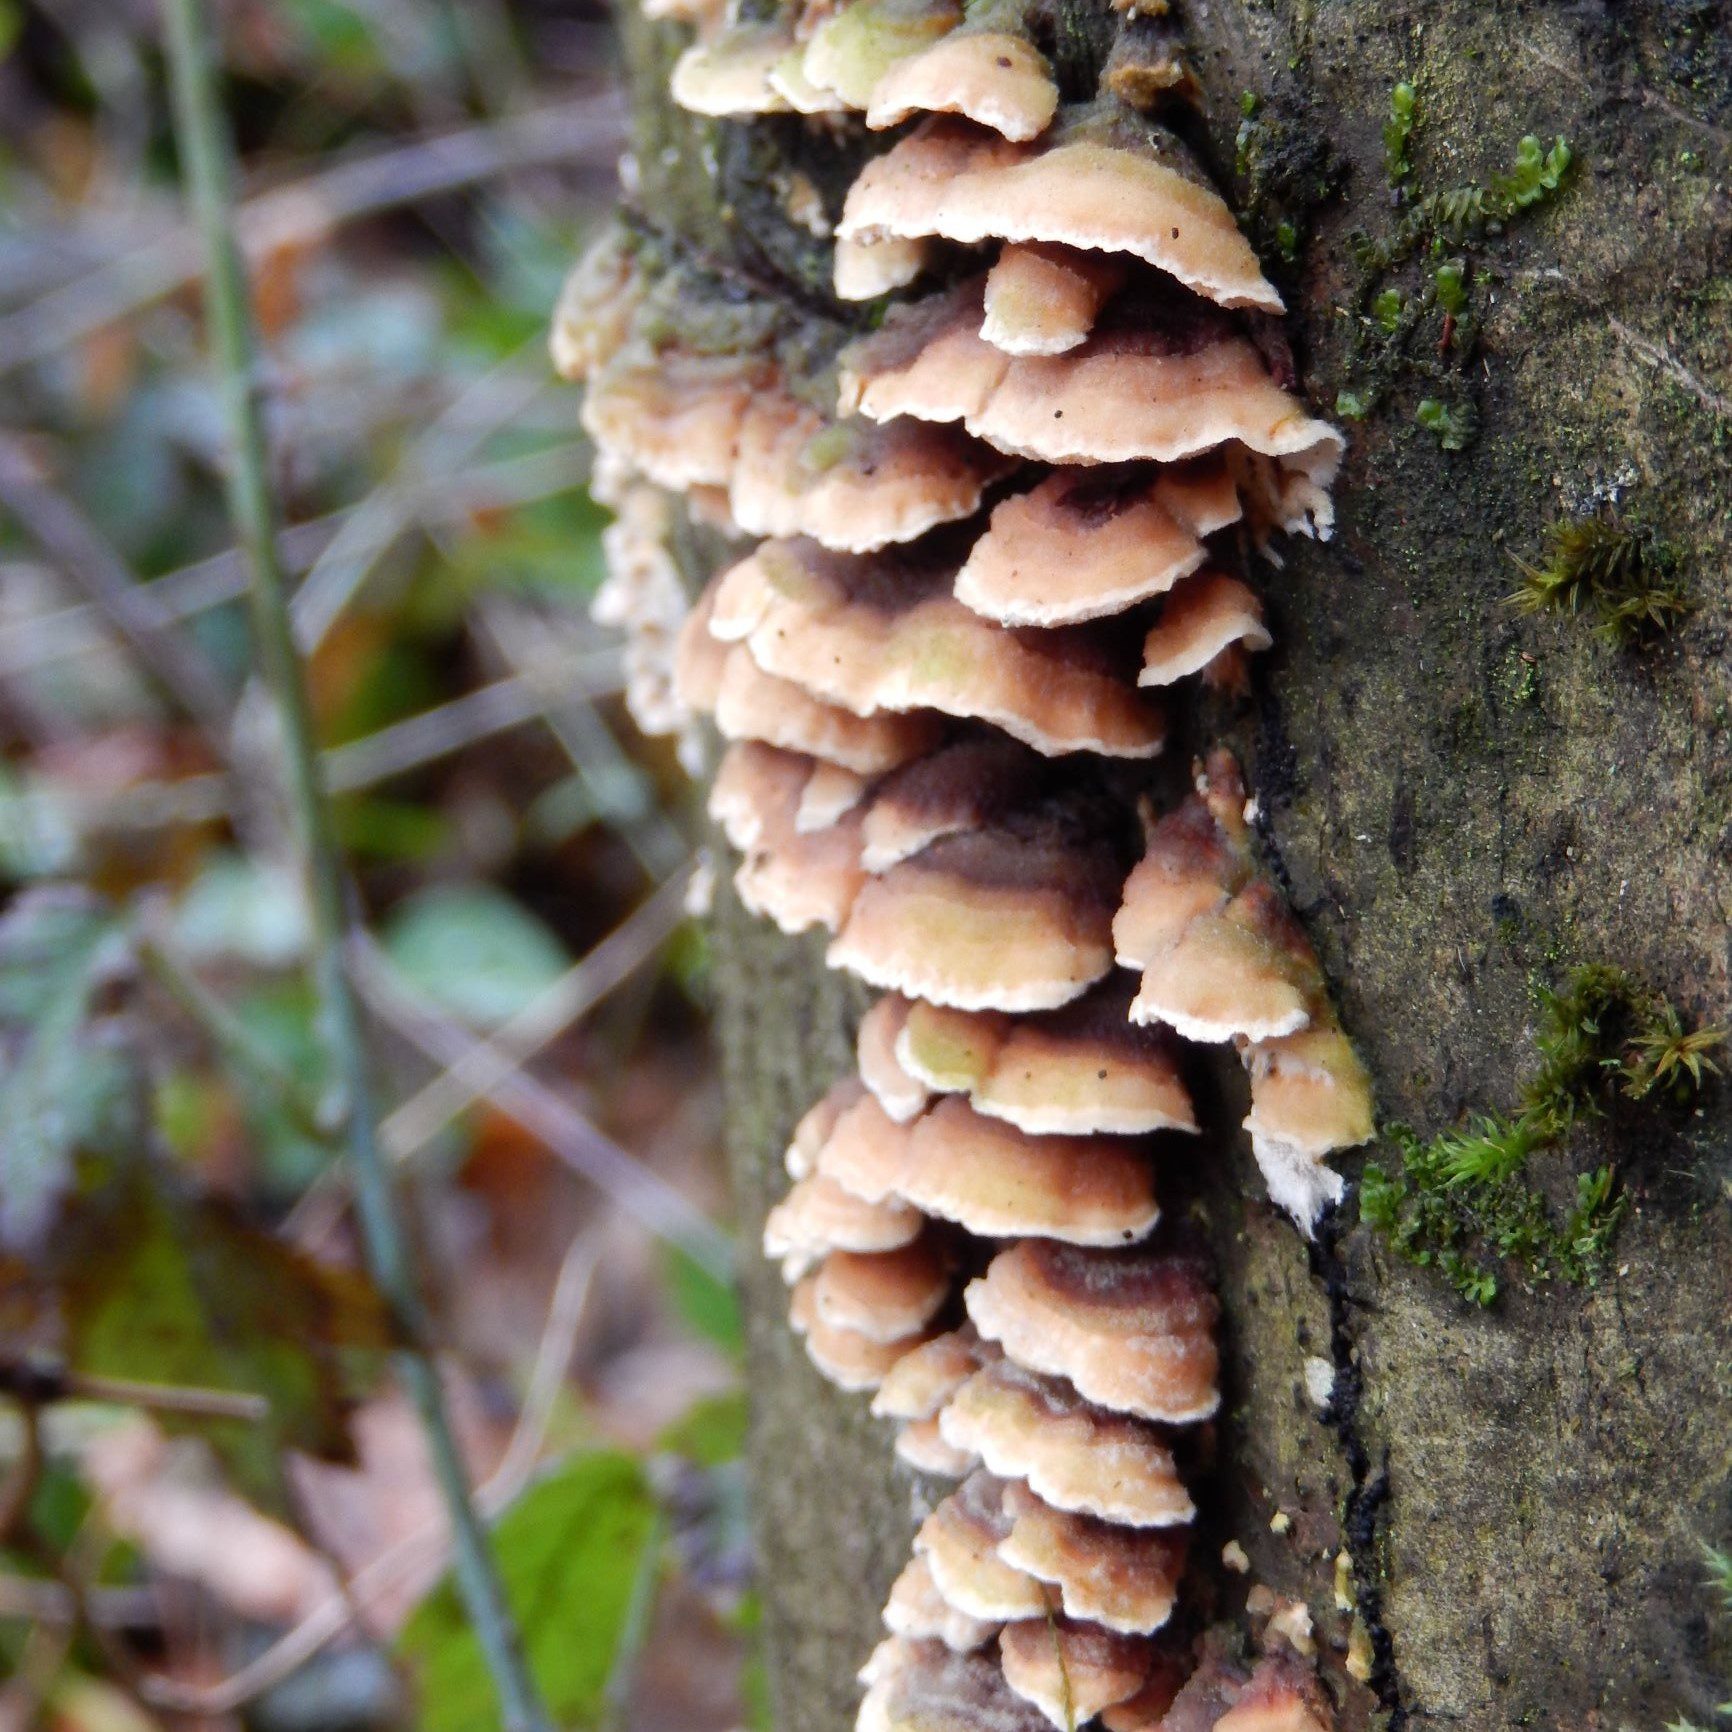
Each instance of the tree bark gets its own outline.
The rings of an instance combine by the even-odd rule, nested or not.
[[[1263,584],[1278,645],[1258,671],[1254,714],[1229,724],[1266,817],[1265,835],[1377,1081],[1382,1115],[1429,1135],[1473,1109],[1514,1108],[1528,1059],[1535,975],[1589,960],[1624,966],[1709,1023],[1727,1014],[1732,827],[1725,581],[1732,538],[1726,431],[1732,416],[1732,17],[1715,4],[1192,0],[1184,10],[1215,163],[1263,242],[1294,224],[1297,260],[1282,279],[1303,386],[1324,411],[1358,380],[1352,353],[1368,283],[1348,236],[1392,227],[1382,128],[1398,78],[1420,90],[1414,174],[1429,187],[1487,179],[1526,133],[1568,136],[1576,166],[1558,198],[1475,249],[1479,436],[1467,451],[1448,452],[1413,418],[1423,382],[1405,377],[1354,426],[1331,544],[1292,546]],[[1238,1537],[1259,1580],[1310,1601],[1324,1648],[1341,1649],[1356,1614],[1375,1638],[1374,1687],[1351,1698],[1343,1724],[1652,1728],[1683,1717],[1707,1727],[1732,1689],[1732,1621],[1704,1583],[1700,1545],[1732,1538],[1732,1173],[1725,1094],[1711,1089],[1693,1115],[1614,1111],[1535,1168],[1559,1199],[1582,1168],[1613,1160],[1633,1201],[1600,1286],[1526,1282],[1510,1268],[1493,1309],[1469,1307],[1432,1271],[1401,1263],[1347,1204],[1312,1247],[1268,1207],[1245,1149],[1219,1149],[1196,1194],[1219,1256],[1228,1373],[1212,1542]],[[878,1606],[934,1489],[892,1462],[890,1429],[820,1382],[787,1329],[785,1289],[754,1248],[793,1120],[851,1060],[851,1027],[865,997],[821,967],[821,946],[781,940],[724,898],[716,923],[717,999],[749,1317],[757,1509],[775,1703],[788,1732],[842,1732],[858,1700],[851,1674],[878,1636]],[[802,167],[837,208],[852,149],[797,121],[705,126],[669,111],[663,81],[681,32],[623,20],[636,101],[640,206],[697,248],[821,308],[824,246],[783,217],[771,194],[779,169]],[[1641,652],[1607,648],[1578,616],[1518,617],[1504,602],[1549,522],[1615,492],[1681,550],[1696,606],[1684,625]],[[1075,0],[1071,81],[1084,93],[1112,27],[1102,0]],[[1305,1390],[1308,1358],[1331,1363],[1336,1391],[1324,1418]],[[1354,1613],[1336,1606],[1336,1556],[1351,1554]],[[1229,1110],[1244,1087],[1229,1066],[1217,1078]],[[1257,97],[1253,131],[1238,143],[1244,92]]]

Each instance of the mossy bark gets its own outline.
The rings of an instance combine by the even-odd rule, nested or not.
[[[1377,1079],[1383,1115],[1431,1133],[1473,1108],[1513,1108],[1528,1054],[1534,977],[1597,959],[1625,965],[1706,1022],[1726,1019],[1732,898],[1732,785],[1726,589],[1732,518],[1726,431],[1732,405],[1732,36],[1724,7],[1673,0],[1573,5],[1190,0],[1185,19],[1209,105],[1208,142],[1261,240],[1295,254],[1282,279],[1302,378],[1319,405],[1369,381],[1381,395],[1352,433],[1333,543],[1297,548],[1265,584],[1279,646],[1259,667],[1255,716],[1236,723],[1278,862]],[[1433,1272],[1407,1267],[1348,1210],[1314,1248],[1268,1211],[1243,1149],[1221,1150],[1196,1199],[1220,1252],[1230,1383],[1216,1503],[1264,1582],[1309,1598],[1326,1652],[1339,1652],[1357,1615],[1373,1637],[1376,1689],[1348,1699],[1349,1722],[1658,1730],[1681,1715],[1706,1727],[1732,1688],[1731,1622],[1703,1584],[1699,1543],[1732,1539],[1732,1105],[1714,1089],[1691,1114],[1622,1110],[1586,1126],[1535,1173],[1560,1201],[1580,1168],[1612,1160],[1634,1203],[1597,1289],[1531,1282],[1508,1266],[1493,1309],[1469,1308]],[[931,1489],[892,1464],[889,1430],[819,1382],[785,1328],[785,1293],[751,1250],[791,1123],[845,1064],[860,996],[822,971],[818,946],[781,941],[728,904],[717,919],[718,997],[750,1321],[758,1510],[775,1699],[786,1732],[841,1732],[853,1719],[852,1671],[877,1637],[877,1608]],[[1439,382],[1361,342],[1369,283],[1348,236],[1393,224],[1381,131],[1398,78],[1418,86],[1422,116],[1410,150],[1420,186],[1486,181],[1527,133],[1568,136],[1577,163],[1561,195],[1467,251],[1479,324],[1469,372],[1443,357],[1441,389],[1479,403],[1478,439],[1450,453],[1414,417]],[[672,36],[632,25],[644,208],[707,250],[816,295],[823,249],[776,214],[777,173],[804,168],[833,199],[848,153],[799,123],[776,123],[759,144],[670,116],[659,91]],[[1548,522],[1615,494],[1681,549],[1696,608],[1680,629],[1639,652],[1606,648],[1581,617],[1518,618],[1504,602]],[[1336,1394],[1321,1417],[1305,1387],[1308,1358],[1333,1366]],[[1336,1607],[1337,1553],[1351,1554],[1353,1613]],[[1077,39],[1099,44],[1099,16],[1077,1]]]

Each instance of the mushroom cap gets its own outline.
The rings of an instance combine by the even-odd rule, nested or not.
[[[1158,1649],[1149,1674],[1136,1694],[1104,1710],[1101,1719],[1108,1732],[1210,1732],[1212,1720],[1204,1718],[1194,1722],[1166,1719],[1193,1670],[1186,1657],[1167,1645]]]
[[[1333,1732],[1335,1717],[1311,1669],[1290,1652],[1273,1652],[1260,1659],[1229,1709],[1214,1724],[1216,1732]]]
[[[1000,1546],[1012,1533],[1012,1522],[1003,1505],[1009,1487],[990,1475],[977,1471],[937,1506],[918,1531],[913,1544],[917,1554],[925,1556],[933,1580],[946,1603],[976,1619],[1001,1622],[1021,1618],[1046,1616],[1050,1599],[1040,1581],[1001,1558]]]
[[[1144,856],[1127,879],[1112,927],[1116,957],[1123,967],[1146,968],[1173,946],[1198,917],[1220,912],[1250,877],[1252,868],[1242,780],[1230,755],[1221,752],[1213,757],[1196,791],[1154,824],[1147,837]]]
[[[872,785],[870,777],[842,765],[815,759],[810,775],[802,789],[795,817],[795,829],[802,833],[825,828],[836,822],[864,800]]]
[[[758,353],[702,355],[671,348],[646,358],[633,345],[592,377],[580,414],[581,423],[602,450],[622,457],[631,467],[659,485],[681,492],[700,486],[727,486],[733,473],[744,419],[754,394],[771,378],[768,360]]]
[[[1171,1616],[1187,1552],[1187,1536],[1167,1530],[1126,1528],[1088,1516],[1053,1509],[1019,1481],[1007,1484],[1001,1505],[1013,1524],[999,1546],[999,1558],[1038,1580],[1057,1585],[1066,1614],[1125,1634],[1149,1634],[1162,1627]]]
[[[1117,259],[1039,243],[1005,246],[985,278],[980,336],[994,347],[1010,355],[1052,355],[1070,351],[1087,338],[1102,307],[1124,282],[1125,266]]]
[[[1366,1142],[1376,1133],[1370,1078],[1351,1041],[1338,1027],[1316,1024],[1295,1034],[1250,1044],[1242,1055],[1251,1080],[1252,1106],[1245,1123],[1252,1135],[1277,1139],[1315,1157]]]
[[[800,686],[762,671],[743,644],[726,649],[720,664],[713,703],[706,706],[687,694],[702,695],[708,666],[691,642],[703,628],[696,615],[682,630],[676,681],[680,696],[695,710],[709,709],[724,740],[754,740],[828,760],[865,775],[880,774],[927,751],[938,736],[938,725],[929,714],[883,714],[865,717],[814,698]]]
[[[918,1238],[926,1222],[917,1210],[893,1198],[872,1205],[853,1195],[827,1176],[814,1173],[798,1181],[786,1196],[768,1212],[763,1229],[763,1248],[768,1257],[781,1261],[785,1278],[793,1283],[830,1251],[885,1252],[907,1245]]]
[[[1168,595],[1160,617],[1145,639],[1143,668],[1137,683],[1142,686],[1162,686],[1205,669],[1222,651],[1235,644],[1250,652],[1268,649],[1274,640],[1263,622],[1261,603],[1244,582],[1216,570],[1189,576]]]
[[[835,92],[851,110],[867,110],[879,83],[897,65],[941,39],[961,21],[961,8],[952,0],[853,0],[820,22],[807,41],[801,70],[812,84]]]
[[[550,348],[556,372],[569,381],[578,382],[612,358],[629,340],[632,321],[646,290],[631,237],[622,224],[612,223],[586,248],[564,282],[557,301],[550,331]]]
[[[872,1402],[872,1411],[876,1416],[918,1421],[935,1418],[946,1403],[973,1374],[996,1357],[999,1350],[983,1342],[972,1325],[966,1324],[936,1337],[903,1358],[881,1386]]]
[[[916,1001],[907,1014],[897,1039],[896,1056],[902,1072],[934,1091],[967,1093],[975,1110],[1037,1135],[1105,1133],[1132,1135],[1162,1130],[1194,1131],[1197,1127],[1189,1095],[1179,1074],[1172,1042],[1161,1031],[1132,1025],[1127,1018],[1131,993],[1122,976],[1113,976],[1073,1004],[1053,1012],[1015,1018],[993,1013],[969,1013]]]
[[[1376,1132],[1370,1079],[1347,1037],[1331,1026],[1313,1026],[1295,1034],[1248,1045],[1243,1056],[1251,1074],[1252,1108],[1245,1122],[1254,1154],[1272,1199],[1290,1214],[1309,1238],[1325,1207],[1340,1200],[1345,1188],[1343,1178],[1322,1163],[1327,1153],[1366,1141]]]
[[[687,710],[699,714],[714,714],[732,651],[713,637],[709,629],[709,619],[714,599],[714,586],[710,585],[701,593],[688,612],[677,633],[673,665],[673,684],[676,697]]]
[[[846,1077],[837,1082],[805,1112],[796,1124],[784,1158],[785,1168],[791,1178],[799,1180],[812,1176],[817,1170],[818,1158],[840,1119],[864,1094],[864,1088],[857,1077]]]
[[[863,827],[862,865],[876,874],[918,853],[941,837],[991,824],[1046,787],[1052,778],[1049,761],[1019,743],[994,732],[952,741],[890,773],[877,788]]]
[[[896,1042],[911,1009],[911,1002],[896,994],[887,994],[876,1001],[861,1020],[857,1041],[857,1060],[861,1079],[890,1117],[902,1124],[912,1120],[925,1106],[930,1095],[927,1087],[903,1068],[896,1055]]]
[[[1174,489],[1150,484],[1137,473],[1059,470],[1026,493],[1010,495],[994,508],[986,532],[975,542],[955,581],[955,597],[974,612],[1005,625],[1052,626],[1114,615],[1166,590],[1201,566],[1207,555],[1193,528],[1181,520],[1168,503]]]
[[[1239,1038],[1255,1041],[1290,1034],[1305,1027],[1323,985],[1308,943],[1277,890],[1261,880],[1248,884],[1218,913],[1198,914],[1175,941],[1148,965],[1130,1012],[1133,1022],[1163,1021],[1191,1040],[1210,1043]]]
[[[837,238],[834,250],[833,289],[839,300],[871,300],[913,283],[928,266],[933,244],[925,239],[886,239],[871,241]]]
[[[851,112],[849,104],[836,92],[813,82],[805,70],[805,42],[799,42],[771,68],[768,77],[770,88],[783,98],[789,108],[798,113],[839,115]]]
[[[1000,1637],[1001,1660],[1006,1682],[1018,1695],[1037,1706],[1059,1732],[1070,1732],[1108,1708],[1137,1694],[1154,1660],[1156,1646],[1146,1638],[1122,1634],[1065,1617],[1043,1617],[1005,1625]]]
[[[1102,1409],[1084,1400],[1064,1379],[1032,1372],[1006,1359],[985,1365],[957,1389],[938,1415],[941,1433],[960,1452],[972,1453],[994,1475],[1024,1480],[1049,1505],[1131,1527],[1180,1526],[1194,1519],[1195,1509],[1160,1433],[1142,1420]]]
[[[734,23],[709,40],[689,46],[675,63],[668,88],[676,105],[690,112],[715,117],[787,112],[790,104],[770,83],[769,74],[791,49],[793,39],[786,23],[780,19],[764,23]]]
[[[751,913],[769,918],[782,932],[792,935],[816,926],[835,933],[841,926],[867,876],[859,863],[861,843],[860,814],[851,811],[829,828],[802,834],[795,827],[793,809],[778,814],[743,859],[733,879],[741,904]]]
[[[827,952],[827,962],[879,987],[962,1009],[1040,1010],[1068,1003],[1111,967],[1111,858],[1100,846],[1032,823],[1018,829],[1008,826],[946,837],[867,882],[855,899],[847,921]]]
[[[743,852],[757,845],[768,832],[781,834],[792,830],[801,794],[812,775],[815,759],[756,741],[741,741],[731,744],[722,754],[705,808],[733,847]]]
[[[960,1479],[976,1465],[973,1457],[952,1447],[944,1440],[936,1418],[907,1422],[899,1428],[894,1447],[895,1456],[918,1471],[938,1477]]]
[[[866,167],[848,192],[839,233],[850,236],[938,236],[969,246],[987,241],[1046,242],[1137,257],[1219,304],[1279,313],[1284,306],[1221,196],[1206,182],[1176,139],[1153,128],[1143,128],[1142,149],[1125,149],[1069,129],[1049,142],[1022,147],[943,118],[930,120]]]
[[[858,559],[835,553],[808,539],[769,541],[719,578],[711,630],[743,642],[762,671],[801,686],[813,697],[863,716],[923,710],[990,723],[1036,750],[1052,756],[1079,750],[1136,758],[1158,754],[1165,738],[1164,716],[1133,692],[1103,636],[1085,627],[1040,631],[1001,630],[954,599],[948,566],[900,554]]]
[[[932,45],[891,65],[872,88],[865,115],[868,128],[890,128],[920,113],[958,114],[1015,141],[1033,140],[1051,124],[1058,106],[1058,90],[1046,57],[1024,36],[1001,30],[961,29],[944,36]]]
[[[1194,1261],[1144,1250],[1094,1250],[1027,1239],[1000,1252],[964,1293],[969,1316],[985,1338],[1001,1343],[1007,1356],[1029,1369],[1068,1378],[1082,1396],[1102,1407],[1167,1424],[1207,1419],[1218,1408],[1218,1348],[1213,1334],[1220,1307]]]
[[[1048,1723],[1038,1709],[1015,1695],[1006,1684],[998,1659],[987,1652],[953,1653],[940,1643],[903,1643],[904,1652],[881,1664],[859,1713],[858,1732],[1048,1732]]]
[[[875,1389],[900,1358],[925,1338],[918,1334],[892,1342],[879,1342],[850,1329],[828,1323],[817,1312],[815,1287],[817,1276],[807,1276],[796,1285],[790,1299],[790,1324],[796,1334],[802,1336],[809,1359],[828,1380],[845,1390],[857,1392]]]
[[[1145,1237],[1159,1217],[1151,1164],[1137,1144],[1125,1138],[1030,1136],[1004,1121],[983,1117],[958,1097],[947,1097],[914,1122],[894,1192],[930,1215],[953,1221],[983,1238],[1035,1234],[1077,1245],[1122,1245]]]
[[[897,1248],[879,1252],[834,1251],[826,1256],[814,1279],[813,1298],[816,1316],[834,1328],[847,1329],[877,1343],[898,1342],[923,1330],[951,1294],[951,1261],[934,1237],[927,1235]]]
[[[857,421],[833,421],[782,390],[760,390],[737,424],[738,460],[731,475],[730,508],[742,532],[763,536],[807,536],[843,552],[864,553],[917,538],[936,526],[974,515],[987,487],[1014,466],[1004,457],[959,430],[908,421],[879,426]]]
[[[1222,459],[1206,458],[1159,471],[1154,486],[1154,497],[1179,525],[1201,540],[1241,520],[1244,510],[1233,466]]]
[[[918,1641],[940,1641],[953,1652],[967,1652],[983,1647],[1001,1628],[996,1621],[976,1619],[951,1607],[940,1594],[926,1558],[918,1555],[910,1559],[893,1584],[883,1612],[883,1623],[896,1635]]]
[[[908,1165],[908,1146],[913,1134],[913,1124],[897,1124],[870,1093],[863,1090],[838,1117],[817,1155],[817,1170],[832,1178],[845,1189],[869,1202],[898,1198],[908,1202],[898,1187]]]

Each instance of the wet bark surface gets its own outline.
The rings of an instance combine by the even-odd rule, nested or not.
[[[1732,751],[1726,581],[1732,538],[1732,19],[1722,6],[1653,0],[1617,6],[1192,0],[1186,11],[1216,165],[1275,255],[1302,382],[1325,413],[1339,391],[1378,386],[1337,488],[1339,532],[1261,579],[1279,646],[1259,667],[1254,712],[1231,724],[1266,816],[1266,840],[1334,982],[1344,1021],[1374,1069],[1383,1117],[1431,1134],[1473,1109],[1513,1109],[1530,1056],[1534,982],[1586,961],[1626,966],[1704,1022],[1726,1020],[1732,895]],[[1732,1165],[1726,1092],[1712,1089],[1693,1113],[1617,1109],[1535,1163],[1535,1179],[1562,1203],[1577,1171],[1611,1160],[1633,1202],[1597,1288],[1530,1282],[1508,1267],[1492,1309],[1468,1307],[1437,1274],[1397,1261],[1348,1206],[1311,1247],[1268,1209],[1243,1149],[1199,1161],[1194,1200],[1219,1255],[1230,1381],[1214,1498],[1261,1580],[1310,1600],[1325,1650],[1339,1655],[1356,1614],[1375,1638],[1377,1702],[1362,1693],[1348,1715],[1422,1726],[1658,1729],[1681,1716],[1707,1727],[1732,1689],[1732,1624],[1704,1585],[1700,1544],[1732,1540]],[[823,972],[820,946],[783,941],[725,901],[717,923],[717,1020],[726,1066],[750,1330],[758,1516],[776,1705],[789,1732],[838,1732],[853,1722],[853,1671],[878,1637],[877,1609],[931,1490],[891,1460],[891,1431],[820,1381],[785,1328],[785,1291],[753,1248],[793,1121],[846,1065],[861,995]],[[1485,182],[1527,133],[1567,136],[1577,160],[1562,195],[1469,251],[1481,324],[1471,361],[1441,383],[1478,406],[1478,438],[1450,453],[1414,417],[1437,378],[1377,359],[1361,340],[1372,281],[1349,239],[1393,225],[1381,128],[1398,78],[1417,84],[1416,185]],[[827,195],[845,183],[848,149],[793,122],[752,147],[668,113],[658,87],[677,34],[632,27],[642,204],[710,256],[785,275],[794,296],[821,300],[822,249],[765,208],[775,174],[808,165]],[[1579,616],[1518,617],[1504,601],[1550,522],[1615,496],[1680,548],[1695,609],[1679,629],[1635,653],[1602,645]]]

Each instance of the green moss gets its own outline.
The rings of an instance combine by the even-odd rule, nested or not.
[[[1641,988],[1624,972],[1603,964],[1578,969],[1562,989],[1538,988],[1537,1065],[1522,1089],[1517,1113],[1481,1113],[1469,1124],[1422,1141],[1408,1126],[1391,1127],[1400,1165],[1368,1164],[1359,1189],[1360,1217],[1407,1262],[1438,1269],[1465,1300],[1487,1307],[1500,1291],[1494,1259],[1516,1264],[1529,1280],[1593,1284],[1600,1276],[1628,1202],[1609,1164],[1576,1174],[1573,1203],[1559,1216],[1527,1176],[1531,1156],[1563,1145],[1579,1116],[1603,1114],[1613,1094],[1642,1102],[1661,1096],[1686,1104],[1718,1067],[1708,1055],[1727,1038],[1722,1029],[1687,1030],[1675,1006]]]
[[[1391,93],[1389,118],[1385,122],[1383,133],[1386,175],[1391,186],[1397,186],[1412,174],[1409,146],[1418,114],[1417,92],[1412,84],[1404,80],[1394,86]]]
[[[1513,556],[1524,580],[1508,601],[1522,613],[1554,611],[1593,616],[1596,633],[1609,642],[1624,647],[1671,629],[1690,611],[1691,603],[1675,583],[1679,557],[1647,528],[1627,520],[1608,507],[1593,515],[1561,521],[1548,529],[1545,562],[1536,565]]]

